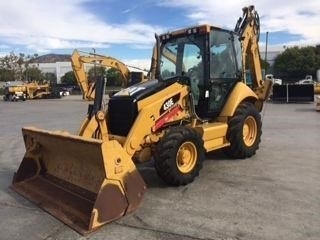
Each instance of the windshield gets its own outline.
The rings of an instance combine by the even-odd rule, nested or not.
[[[199,35],[192,35],[183,37],[171,39],[161,46],[160,70],[160,74],[163,80],[177,76],[186,76],[190,77],[196,70],[199,74],[203,72],[202,58],[203,50],[203,36]]]
[[[240,43],[238,39],[234,39],[234,37],[230,32],[218,30],[214,30],[210,32],[210,78],[214,79],[217,78],[235,78],[238,71],[241,71],[241,48]]]

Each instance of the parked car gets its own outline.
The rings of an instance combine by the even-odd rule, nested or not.
[[[273,74],[267,74],[265,75],[266,79],[268,79],[272,81],[273,85],[282,85],[282,79],[274,78]]]
[[[297,84],[314,84],[314,81],[311,79],[305,79],[301,80],[299,80],[299,81],[295,83]]]

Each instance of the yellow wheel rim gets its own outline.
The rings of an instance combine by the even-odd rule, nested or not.
[[[256,139],[257,133],[257,124],[255,118],[251,116],[249,116],[245,119],[243,127],[243,140],[245,144],[245,145],[249,147],[253,145]]]
[[[188,173],[193,170],[196,164],[197,158],[197,149],[195,145],[191,142],[184,142],[180,147],[177,153],[176,162],[178,168],[180,172],[184,173]]]

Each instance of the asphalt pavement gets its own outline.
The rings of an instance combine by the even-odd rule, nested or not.
[[[209,153],[199,176],[192,184],[180,187],[169,187],[157,176],[151,161],[138,168],[147,183],[148,188],[140,207],[133,213],[104,226],[97,231],[84,237],[13,191],[9,188],[14,173],[17,169],[25,152],[21,131],[22,126],[34,126],[50,130],[66,130],[75,134],[86,114],[88,103],[81,100],[79,96],[68,96],[61,99],[49,100],[36,100],[21,102],[8,102],[0,101],[0,212],[0,240],[31,239],[98,239],[119,240],[126,239],[137,240],[162,239],[171,240],[175,239],[246,240],[320,240],[320,113],[315,111],[314,103],[286,104],[267,103],[262,113],[263,121],[262,141],[256,155],[251,158],[243,160],[229,160],[221,151]]]

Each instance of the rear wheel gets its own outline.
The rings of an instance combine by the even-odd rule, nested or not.
[[[203,141],[200,135],[194,130],[190,128],[181,126],[170,129],[160,141],[156,147],[155,156],[155,168],[159,176],[168,184],[177,186],[181,185],[185,185],[193,181],[199,174],[200,170],[202,167],[202,163],[205,157],[204,152]]]
[[[256,153],[256,151],[259,147],[262,132],[261,127],[262,127],[261,118],[260,114],[256,108],[252,103],[246,102],[240,104],[237,109],[233,117],[230,121],[227,136],[227,138],[231,144],[226,150],[226,154],[234,158],[245,158],[250,157]]]

